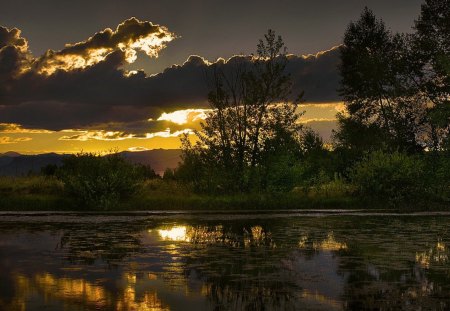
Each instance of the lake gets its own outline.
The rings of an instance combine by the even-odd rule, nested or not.
[[[450,308],[450,214],[412,214],[408,215],[334,211],[286,212],[220,213],[158,213],[88,214],[66,213],[0,213],[0,310],[300,310],[423,309],[444,310]]]

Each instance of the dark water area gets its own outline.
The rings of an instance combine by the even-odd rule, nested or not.
[[[169,213],[105,215],[97,214],[79,215],[71,213],[57,214],[36,213],[32,214],[0,214],[0,310],[359,310],[363,309],[376,310],[450,310],[450,214],[416,214],[412,215],[343,213],[331,213],[253,213],[247,214],[209,213]]]

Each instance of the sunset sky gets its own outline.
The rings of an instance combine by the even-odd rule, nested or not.
[[[0,153],[11,151],[26,153],[102,151],[114,148],[121,150],[142,150],[160,148],[179,148],[179,135],[197,129],[208,111],[206,74],[212,63],[219,62],[223,67],[231,66],[237,56],[248,60],[248,55],[255,52],[257,42],[270,27],[283,37],[290,54],[287,69],[293,80],[293,97],[303,91],[305,103],[300,108],[306,111],[301,122],[312,127],[328,139],[335,124],[335,115],[344,109],[336,90],[339,86],[339,76],[336,68],[339,62],[339,47],[347,24],[358,17],[366,5],[394,31],[409,32],[420,11],[421,0],[378,0],[216,1],[181,1],[167,0],[93,1],[15,0],[2,3],[0,13]]]

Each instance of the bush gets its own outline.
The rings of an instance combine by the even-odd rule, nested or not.
[[[130,196],[138,190],[141,183],[148,173],[148,169],[143,169],[143,166],[134,165],[128,162],[117,153],[104,156],[92,153],[81,153],[64,159],[63,164],[58,170],[57,175],[59,179],[63,181],[65,189],[68,193],[76,198],[80,204],[91,208],[100,209],[108,209],[114,206],[122,199]]]
[[[274,193],[283,193],[291,191],[295,187],[298,182],[298,177],[300,174],[301,167],[297,163],[293,163],[289,157],[278,157],[270,166],[267,173],[263,178],[264,184],[263,188],[269,192]]]
[[[431,152],[425,157],[426,165],[425,178],[429,193],[436,199],[442,201],[450,202],[450,151],[444,151],[442,152]]]
[[[382,151],[374,151],[363,158],[363,160],[355,165],[350,173],[350,178],[352,182],[357,188],[361,196],[370,198],[379,201],[383,201],[393,205],[398,205],[404,203],[410,202],[415,199],[422,197],[424,193],[423,174],[424,167],[423,162],[416,158],[399,152],[390,153],[386,153]]]

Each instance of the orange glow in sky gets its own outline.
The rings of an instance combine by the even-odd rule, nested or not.
[[[165,126],[160,130],[149,131],[144,134],[138,135],[119,131],[79,129],[68,129],[60,131],[53,131],[45,129],[26,129],[17,124],[0,124],[0,153],[11,151],[27,154],[33,154],[53,152],[60,153],[76,153],[81,151],[90,152],[102,152],[113,149],[120,151],[128,150],[133,151],[138,151],[156,149],[180,149],[180,136],[184,133],[192,133],[192,129],[198,129],[210,110],[206,109],[187,109],[168,112],[164,112],[155,120]],[[327,139],[331,134],[331,130],[335,128],[336,113],[343,112],[343,103],[322,103],[318,104],[302,104],[299,109],[307,112],[301,119],[301,123],[310,126]],[[189,136],[195,141],[195,134]]]

